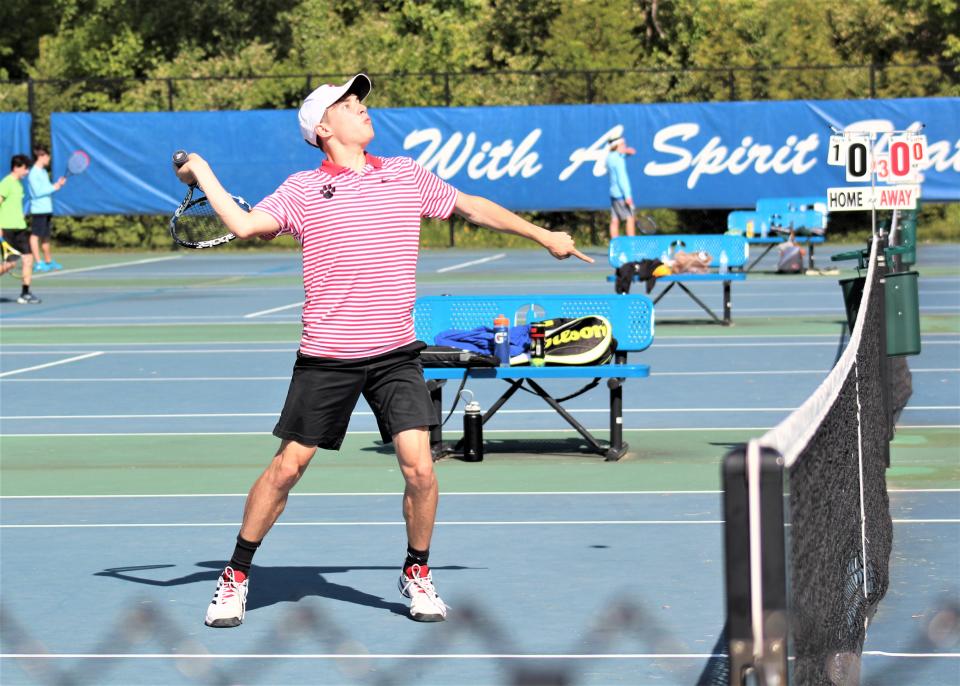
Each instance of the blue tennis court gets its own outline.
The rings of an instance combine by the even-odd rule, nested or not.
[[[341,453],[320,451],[255,560],[246,622],[229,632],[204,628],[201,616],[239,525],[244,495],[276,447],[271,432],[285,394],[299,334],[299,257],[293,253],[144,254],[68,255],[64,272],[38,275],[33,284],[42,306],[18,307],[14,280],[0,283],[0,365],[2,641],[0,679],[5,684],[409,683],[433,684],[542,683],[603,684],[693,684],[712,655],[724,623],[722,514],[719,469],[724,452],[775,425],[808,397],[832,366],[840,348],[844,312],[836,277],[753,275],[733,288],[734,327],[707,325],[700,309],[681,296],[658,304],[656,340],[634,361],[651,365],[651,378],[627,381],[624,392],[624,433],[631,452],[617,464],[581,452],[578,435],[537,398],[519,393],[484,428],[487,456],[482,464],[440,460],[441,501],[431,560],[439,589],[453,609],[442,626],[411,623],[394,584],[403,553],[402,481],[390,446],[381,446],[373,415],[361,399]],[[957,600],[960,583],[960,246],[926,246],[919,250],[923,354],[910,359],[914,392],[900,419],[888,477],[894,523],[891,587],[870,627],[864,651],[864,684],[954,684],[960,680],[960,645],[928,640],[931,621]],[[607,266],[598,252],[596,265],[559,264],[536,251],[424,251],[419,265],[419,293],[608,293]],[[603,437],[607,412],[602,387],[579,397],[567,409]],[[469,385],[485,409],[501,394],[500,384],[487,381]],[[550,384],[559,395],[583,385],[575,380]],[[705,287],[701,297],[718,302],[720,289]],[[459,412],[446,427],[451,436],[460,432]]]

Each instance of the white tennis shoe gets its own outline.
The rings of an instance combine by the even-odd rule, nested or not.
[[[398,583],[398,587],[402,595],[411,599],[410,606],[410,615],[413,620],[421,622],[435,622],[444,621],[448,608],[436,592],[429,567],[415,564],[401,572]]]
[[[235,627],[240,625],[243,621],[248,590],[248,578],[244,573],[227,566],[219,577],[215,593],[206,613],[205,624],[210,627],[221,628]]]

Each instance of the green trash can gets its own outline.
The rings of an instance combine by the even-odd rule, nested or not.
[[[918,273],[914,271],[889,273],[884,277],[885,283],[885,305],[887,354],[890,357],[920,354],[921,349],[918,286]]]
[[[856,320],[866,281],[866,276],[858,276],[850,278],[840,279],[839,283],[842,291],[848,326],[852,333]]]

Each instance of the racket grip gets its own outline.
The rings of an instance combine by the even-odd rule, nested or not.
[[[172,160],[174,165],[178,168],[182,167],[188,160],[188,155],[186,151],[182,150],[177,150],[174,154]]]

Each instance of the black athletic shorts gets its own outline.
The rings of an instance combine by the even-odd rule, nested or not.
[[[361,392],[374,413],[383,441],[389,444],[396,433],[413,428],[435,426],[438,421],[423,375],[419,352],[426,345],[417,341],[382,355],[352,360],[304,356],[298,352],[285,404],[273,433],[276,437],[331,450],[338,450],[346,433],[350,418]]]
[[[52,215],[48,213],[46,214],[36,214],[30,215],[30,233],[35,236],[41,239],[49,239],[52,231],[51,221]]]
[[[23,229],[3,229],[3,237],[14,249],[24,255],[30,255],[31,251],[29,239],[30,235],[29,230]]]

